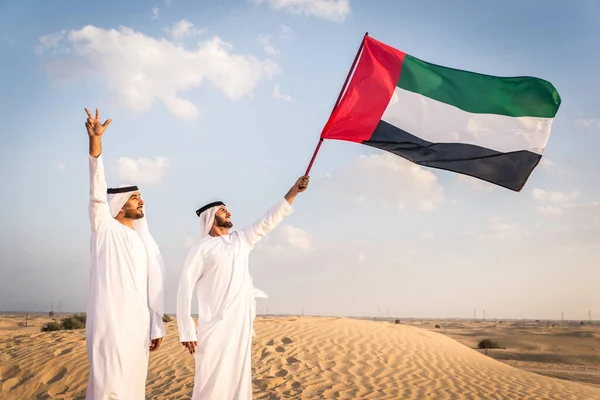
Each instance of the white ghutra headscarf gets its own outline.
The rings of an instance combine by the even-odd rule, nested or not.
[[[221,201],[215,201],[204,206],[197,210],[196,209],[196,213],[200,218],[200,238],[201,240],[209,236],[209,233],[214,223],[215,216],[220,207],[226,205]]]
[[[134,221],[134,229],[138,234],[144,244],[146,250],[148,263],[148,290],[149,306],[162,318],[164,311],[164,295],[163,282],[166,274],[163,260],[158,246],[150,233],[148,226],[146,208],[144,204],[143,209],[144,217]],[[138,187],[130,185],[121,185],[117,188],[108,188],[108,200],[111,216],[115,218],[128,200],[134,193],[138,191]]]

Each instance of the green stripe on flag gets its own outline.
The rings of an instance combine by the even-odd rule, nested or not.
[[[498,77],[444,67],[422,61],[407,54],[403,62],[398,87],[456,107],[470,113],[493,114],[515,117],[527,116],[545,118],[554,118],[561,102],[561,99],[556,89],[550,82],[534,77]]]

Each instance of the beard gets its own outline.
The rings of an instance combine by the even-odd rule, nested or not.
[[[226,228],[228,229],[232,227],[233,225],[233,223],[217,216],[215,216],[215,225],[218,227]]]
[[[140,219],[144,217],[144,214],[142,209],[125,209],[124,212],[124,218],[126,218],[136,220]]]

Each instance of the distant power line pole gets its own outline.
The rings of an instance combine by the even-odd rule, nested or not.
[[[473,310],[473,315],[474,319],[477,319],[477,315],[475,307]]]
[[[565,312],[561,311],[561,319],[564,323],[564,313]]]
[[[485,321],[486,317],[486,312],[484,308],[483,310],[483,318]]]
[[[592,321],[592,317],[591,310],[588,311],[589,322],[591,323]]]

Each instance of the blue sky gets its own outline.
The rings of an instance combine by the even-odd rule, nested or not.
[[[259,300],[259,312],[349,315],[387,315],[407,317],[471,317],[474,308],[492,318],[561,318],[586,319],[589,311],[600,317],[600,265],[600,186],[594,178],[600,167],[600,107],[598,102],[600,59],[600,5],[596,2],[505,1],[501,6],[474,1],[446,2],[283,0],[206,2],[173,0],[68,4],[64,2],[26,2],[6,0],[0,4],[0,120],[0,172],[3,214],[0,223],[0,310],[46,310],[61,303],[64,311],[85,310],[89,270],[88,177],[84,107],[100,109],[102,118],[114,119],[103,140],[108,184],[138,183],[147,204],[150,226],[168,264],[166,311],[174,312],[176,285],[183,258],[199,233],[195,209],[217,198],[227,201],[237,228],[251,222],[281,197],[305,170],[364,33],[424,60],[447,66],[502,76],[531,75],[550,80],[561,93],[562,101],[543,160],[521,193],[516,193],[459,175],[417,167],[397,157],[357,144],[326,140],[311,173],[311,187],[295,201],[296,211],[251,255],[251,270],[256,286],[268,292],[270,300]]]

